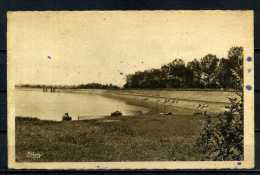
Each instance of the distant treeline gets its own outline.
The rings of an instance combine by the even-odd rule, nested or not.
[[[75,87],[73,88],[86,89],[119,89],[119,87],[115,85],[111,84],[106,84],[94,83],[90,83],[88,84],[82,84]]]
[[[34,85],[30,84],[24,84],[16,85],[16,87],[31,88],[50,88],[67,89],[119,89],[119,87],[115,85],[111,84],[107,84],[93,83],[87,83],[89,84],[72,85],[42,85],[38,84]]]
[[[176,59],[168,64],[162,66],[158,69],[150,69],[148,70],[135,72],[134,74],[130,74],[126,76],[126,82],[123,88],[214,88],[233,89],[237,89],[236,75],[237,76],[243,77],[243,47],[232,47],[228,52],[227,58],[217,58],[217,56],[212,54],[208,54],[200,59],[194,59],[186,64],[182,59]]]

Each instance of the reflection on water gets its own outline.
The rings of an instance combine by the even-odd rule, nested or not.
[[[58,93],[45,92],[34,90],[22,90],[18,89],[20,90],[16,90],[15,101],[15,110],[16,116],[22,116],[35,117],[46,120],[61,120],[63,113],[67,112],[71,115],[74,120],[78,118],[78,116],[89,116],[92,118],[97,118],[101,116],[108,115],[112,112],[119,110],[125,115],[132,115],[138,112],[142,111],[143,113],[148,112],[148,109],[141,107],[127,104],[123,101],[115,99],[108,98],[101,95],[94,94],[88,93],[68,93],[56,92]]]

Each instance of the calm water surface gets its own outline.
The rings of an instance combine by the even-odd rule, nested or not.
[[[85,118],[99,118],[105,115],[110,115],[110,113],[119,110],[125,115],[133,115],[140,112],[144,113],[148,112],[148,109],[138,106],[130,105],[121,100],[110,98],[105,97],[101,95],[94,94],[88,93],[81,93],[57,92],[53,93],[49,92],[43,92],[39,90],[25,90],[17,89],[15,97],[15,110],[16,116],[31,117],[35,117],[46,120],[61,120],[64,113],[68,112],[70,116],[72,116],[73,120],[77,119],[79,115],[80,116],[88,116]]]

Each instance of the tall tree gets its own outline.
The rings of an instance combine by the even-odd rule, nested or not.
[[[167,87],[184,87],[185,83],[186,79],[185,81],[186,69],[185,64],[183,60],[181,59],[175,59],[170,63],[165,66],[162,67],[162,71],[166,74],[167,78],[166,78],[168,82],[166,83],[168,84]]]
[[[187,63],[187,75],[186,73],[187,78],[187,82],[190,88],[191,87],[197,88],[201,87],[201,74],[202,74],[200,62],[196,59],[195,59],[192,61]]]
[[[243,47],[233,47],[228,51],[229,67],[229,68],[233,73],[231,77],[232,81],[233,88],[238,89],[236,88],[240,87],[240,86],[237,81],[237,77],[233,76],[237,74],[238,75],[241,77],[243,77],[243,56],[244,58],[243,51]]]
[[[224,88],[231,88],[232,86],[232,72],[230,68],[230,64],[229,60],[225,58],[221,58],[219,64],[217,76],[221,87]]]
[[[216,56],[216,55],[209,54],[201,58],[201,64],[202,78],[204,85],[204,87],[210,88],[213,87],[217,87],[218,85],[217,76],[216,76],[218,65],[219,60]]]

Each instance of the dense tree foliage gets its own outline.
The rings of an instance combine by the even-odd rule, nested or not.
[[[223,58],[219,59],[216,55],[208,54],[200,59],[195,59],[191,61],[186,64],[182,59],[176,59],[168,64],[164,65],[159,69],[152,69],[143,71],[139,71],[132,74],[127,75],[126,80],[125,88],[230,88],[235,89],[236,83],[236,79],[232,73],[232,70],[237,70],[241,75],[243,72],[242,64],[243,58],[243,47],[232,47],[228,52],[227,58]]]

